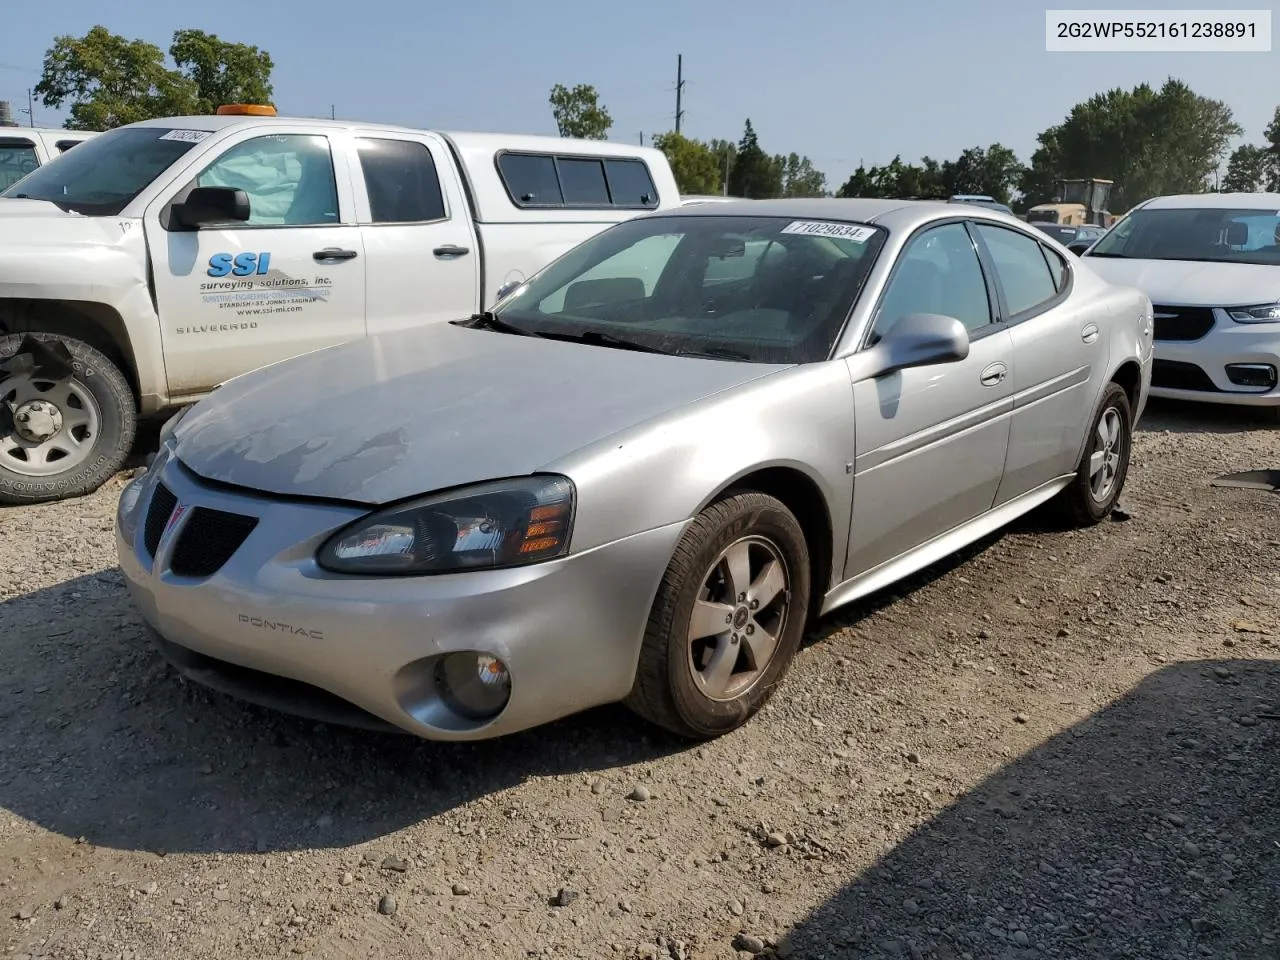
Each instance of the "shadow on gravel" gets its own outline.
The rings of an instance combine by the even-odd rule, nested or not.
[[[1185,663],[1158,670],[1118,702],[1005,767],[927,822],[870,869],[817,909],[791,932],[795,958],[825,957],[1027,960],[1034,958],[1269,958],[1280,954],[1280,661],[1242,660]]]
[[[374,840],[469,801],[491,796],[534,777],[581,774],[649,760],[683,749],[619,707],[595,710],[535,731],[477,744],[434,744],[406,735],[378,734],[313,723],[254,707],[183,681],[148,643],[118,572],[108,571],[0,603],[0,807],[52,832],[111,848],[174,852],[250,852],[345,846]]]
[[[1269,419],[1270,411],[1231,405],[1169,400],[1162,398],[1152,398],[1136,428],[1137,432],[1205,433],[1221,435],[1245,433],[1267,429],[1280,430],[1280,426]]]

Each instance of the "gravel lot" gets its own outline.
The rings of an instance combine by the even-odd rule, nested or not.
[[[1077,533],[1026,522],[892,593],[820,622],[773,705],[743,731],[695,749],[655,734],[614,707],[505,740],[459,747],[325,727],[265,712],[184,684],[147,645],[114,566],[111,513],[123,479],[83,501],[0,511],[0,927],[5,957],[79,958],[374,957],[730,958],[755,954],[812,958],[1280,958],[1280,496],[1208,486],[1215,475],[1280,465],[1280,432],[1250,414],[1156,406],[1143,422],[1124,504],[1131,518]]]

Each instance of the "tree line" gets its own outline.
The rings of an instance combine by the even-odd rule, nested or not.
[[[682,193],[721,193],[755,199],[795,196],[877,197],[944,197],[960,194],[986,195],[1021,210],[1054,199],[1056,182],[1061,179],[1101,178],[1115,181],[1110,206],[1119,213],[1152,196],[1184,193],[1280,191],[1280,106],[1264,132],[1264,143],[1240,145],[1227,157],[1230,142],[1243,133],[1228,104],[1199,95],[1182,81],[1170,77],[1158,88],[1145,83],[1128,90],[1118,88],[1100,93],[1073,107],[1065,118],[1037,135],[1037,147],[1026,164],[1011,149],[999,143],[965,148],[956,159],[940,160],[926,156],[909,163],[899,155],[885,165],[858,168],[834,192],[827,189],[825,176],[804,156],[765,153],[749,119],[740,142],[700,141],[672,132],[656,135],[652,142],[668,156]],[[561,135],[605,138],[612,123],[594,88],[583,84],[569,90],[559,84],[552,92],[551,104]],[[1216,176],[1225,158],[1228,165],[1220,183]]]
[[[1064,119],[1038,134],[1036,148],[1026,163],[1002,143],[968,147],[952,160],[923,157],[912,163],[897,155],[888,164],[858,168],[834,190],[806,155],[766,152],[749,118],[739,140],[697,140],[671,130],[654,136],[651,142],[668,157],[683,194],[721,194],[750,198],[797,197],[920,197],[983,194],[1022,209],[1054,198],[1056,180],[1095,177],[1116,181],[1110,205],[1119,213],[1152,196],[1210,191],[1280,191],[1280,106],[1259,143],[1239,145],[1228,157],[1229,143],[1243,133],[1228,104],[1196,94],[1186,83],[1171,77],[1157,88],[1147,84],[1100,93],[1074,106]],[[82,36],[59,36],[46,53],[35,95],[48,108],[68,107],[67,128],[99,131],[154,117],[210,113],[221,103],[270,103],[273,62],[267,51],[198,30],[176,30],[167,53],[155,44],[114,34],[99,24]],[[606,140],[613,120],[593,85],[555,85],[548,98],[560,135]],[[1224,159],[1228,162],[1220,183],[1216,177]]]

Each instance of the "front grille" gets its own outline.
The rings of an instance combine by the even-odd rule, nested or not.
[[[154,557],[165,528],[177,503],[177,497],[163,484],[158,484],[153,494],[144,525],[144,543],[148,552]]]
[[[1154,310],[1154,340],[1189,342],[1198,340],[1208,334],[1215,324],[1212,308],[1155,305]]]
[[[179,577],[208,577],[217,572],[244,542],[259,522],[257,518],[197,506],[193,511],[182,530],[172,552],[169,563],[170,570]]]
[[[1194,363],[1156,359],[1153,364],[1152,387],[1209,392],[1221,392],[1203,369]]]

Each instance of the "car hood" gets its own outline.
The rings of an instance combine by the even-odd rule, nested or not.
[[[1244,306],[1280,301],[1280,267],[1268,265],[1112,258],[1085,256],[1084,260],[1093,271],[1111,283],[1135,287],[1143,291],[1155,304],[1193,306]]]
[[[436,325],[355,341],[278,363],[229,381],[185,414],[173,433],[176,457],[200,477],[273,494],[322,498],[376,505],[466,483],[532,473],[574,451],[675,408],[787,367],[675,357],[463,328],[449,324]]]
[[[63,210],[49,201],[8,198],[0,198],[0,248],[18,248],[27,252],[33,247],[91,245],[114,245],[121,242],[137,224],[128,218],[88,216]]]

